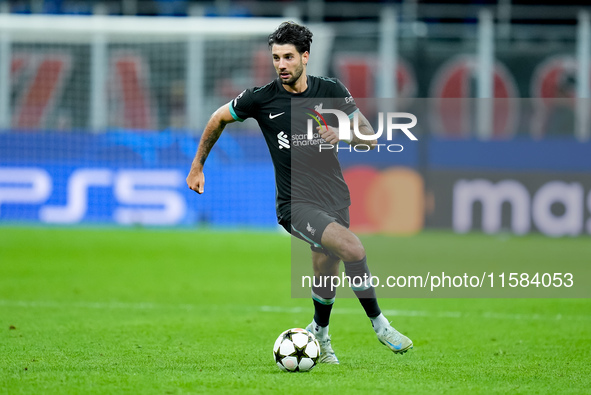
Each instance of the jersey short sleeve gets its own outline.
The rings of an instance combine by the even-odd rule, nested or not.
[[[337,79],[335,86],[334,98],[341,98],[344,100],[338,102],[340,110],[344,112],[352,119],[354,113],[359,110],[353,97],[349,91],[341,81]]]
[[[230,113],[235,120],[241,122],[248,118],[253,117],[256,107],[255,102],[253,99],[253,94],[252,89],[247,89],[241,93],[233,100],[229,104]]]

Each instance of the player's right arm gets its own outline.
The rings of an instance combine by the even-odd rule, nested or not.
[[[194,159],[193,160],[190,171],[186,179],[188,187],[201,195],[204,191],[204,179],[203,166],[211,150],[225,128],[226,124],[235,122],[235,118],[232,115],[230,109],[230,103],[224,105],[214,112],[208,122],[203,133]]]

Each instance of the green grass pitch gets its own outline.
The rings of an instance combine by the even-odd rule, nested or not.
[[[0,232],[0,393],[151,394],[204,393],[483,393],[591,393],[591,301],[580,299],[381,299],[381,304],[394,326],[413,339],[415,348],[404,355],[395,355],[379,344],[356,299],[337,299],[331,323],[333,346],[342,363],[338,366],[318,366],[308,373],[292,374],[279,371],[270,355],[275,338],[286,328],[306,326],[311,320],[312,308],[311,300],[290,298],[290,239],[275,233],[41,228],[1,227]],[[450,259],[441,251],[468,251],[472,245],[463,237],[447,233],[427,232],[417,236],[394,239],[393,248],[412,259],[413,251],[421,250],[420,259]],[[589,238],[557,239],[529,236],[503,240],[522,252],[518,259],[536,259],[550,242],[563,260],[591,255]],[[498,237],[472,235],[483,255],[493,250],[500,255]]]

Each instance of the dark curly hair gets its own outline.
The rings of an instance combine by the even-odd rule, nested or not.
[[[273,33],[269,35],[268,42],[270,48],[274,44],[282,45],[286,44],[290,44],[294,45],[298,52],[302,55],[305,51],[310,52],[310,46],[312,42],[312,32],[306,27],[298,24],[292,21],[288,21],[282,23]]]

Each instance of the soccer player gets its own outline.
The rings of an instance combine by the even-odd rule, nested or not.
[[[369,136],[374,135],[373,129],[365,117],[361,114],[349,92],[341,82],[335,79],[307,75],[306,68],[309,60],[312,34],[308,28],[292,22],[284,22],[269,37],[268,41],[278,78],[264,86],[245,90],[237,97],[214,112],[205,128],[187,179],[188,186],[201,195],[204,191],[204,164],[209,153],[227,124],[251,117],[257,120],[268,146],[275,169],[276,187],[276,206],[278,221],[287,231],[311,245],[314,280],[339,275],[339,262],[343,261],[347,277],[367,280],[355,283],[360,286],[353,289],[371,322],[379,340],[395,353],[404,353],[413,346],[412,341],[392,327],[379,308],[374,289],[368,281],[371,277],[366,260],[366,253],[358,237],[349,230],[349,192],[338,161],[336,149],[322,149],[339,143],[338,129],[331,126],[316,127],[317,132],[307,144],[298,144],[306,131],[293,126],[291,102],[295,98],[306,100],[320,112],[324,103],[319,98],[331,98],[350,119],[359,118],[358,131],[367,138],[362,140],[354,134],[352,140],[346,142],[354,146],[362,144],[373,146],[378,142]],[[331,345],[331,340],[328,334],[329,320],[336,292],[321,281],[313,281],[312,297],[315,310],[312,323],[306,328],[316,336],[321,347],[320,363],[339,364]],[[296,155],[296,144],[300,149]]]

